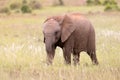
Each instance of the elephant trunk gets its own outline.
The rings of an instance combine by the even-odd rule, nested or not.
[[[45,43],[47,54],[47,63],[48,65],[53,63],[52,62],[52,61],[54,57],[55,51],[55,49],[52,39],[47,38],[45,41]]]

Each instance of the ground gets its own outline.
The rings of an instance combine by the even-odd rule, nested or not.
[[[0,79],[3,80],[120,80],[120,57],[119,59],[120,53],[120,22],[119,24],[120,18],[120,13],[116,12],[104,12],[102,6],[84,7],[86,6],[82,7],[46,7],[43,9],[34,11],[32,14],[20,14],[22,13],[16,14],[0,14]],[[79,66],[73,66],[73,64],[70,66],[65,66],[62,51],[60,48],[57,48],[56,53],[53,64],[52,66],[47,66],[45,62],[46,60],[46,54],[45,47],[43,42],[42,25],[44,21],[48,16],[68,13],[70,12],[79,12],[85,15],[92,23],[95,28],[96,33],[97,57],[99,62],[99,66],[92,65],[91,61],[88,55],[84,52],[81,53],[80,64]]]

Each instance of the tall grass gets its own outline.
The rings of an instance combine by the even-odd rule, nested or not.
[[[120,20],[119,13],[115,15],[113,14],[100,13],[98,14],[87,14],[87,16],[90,20],[94,26],[96,31],[96,36],[97,52],[97,56],[100,64],[97,66],[92,65],[91,61],[89,57],[86,53],[82,52],[81,54],[80,61],[80,65],[75,67],[76,66],[70,65],[72,66],[66,66],[64,63],[63,54],[61,49],[57,48],[54,60],[52,66],[47,66],[45,62],[46,58],[45,45],[44,47],[42,29],[42,24],[45,19],[45,17],[52,15],[56,15],[62,13],[61,11],[62,9],[64,13],[67,13],[69,9],[65,7],[58,7],[54,8],[45,8],[47,9],[41,11],[35,12],[37,14],[27,14],[23,15],[19,14],[14,14],[9,16],[3,15],[1,15],[0,20],[0,79],[3,80],[120,80],[120,57],[119,59],[120,53],[120,36],[120,26],[119,22]],[[71,9],[70,8],[71,12],[81,12],[86,14],[89,10],[93,10],[91,9],[93,8],[85,7],[77,9],[79,7],[75,7]],[[56,10],[52,12],[48,9],[54,10],[55,9]],[[94,9],[96,10],[92,12],[96,12],[98,10]],[[84,10],[84,9],[88,9],[88,10]]]

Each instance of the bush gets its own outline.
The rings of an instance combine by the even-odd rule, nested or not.
[[[13,3],[10,5],[10,9],[13,9],[11,10],[17,9],[21,7],[21,4],[19,3]]]
[[[100,5],[102,3],[99,1],[91,0],[87,0],[87,5]]]
[[[120,9],[117,4],[114,0],[108,1],[106,0],[103,5],[105,5],[105,9],[103,10],[108,11],[116,11],[114,10],[119,11]]]
[[[41,5],[39,1],[34,0],[30,2],[29,6],[33,9],[40,9],[41,7]]]
[[[15,12],[16,13],[20,13],[21,12],[20,9],[16,9]]]
[[[99,1],[94,1],[95,6],[96,5],[100,5],[102,3]]]
[[[27,0],[23,0],[22,2],[23,4],[27,4]]]
[[[31,13],[32,12],[29,6],[27,5],[23,5],[21,8],[22,13]]]
[[[113,4],[117,5],[117,2],[114,0],[106,0],[102,3],[104,4],[102,5]]]
[[[54,0],[53,5],[54,6],[65,6],[64,1],[65,0]]]
[[[107,4],[104,10],[107,11],[119,11],[120,9],[117,5],[113,5]]]
[[[5,8],[0,9],[0,13],[10,13],[10,12],[9,8],[5,7]]]
[[[103,2],[103,5],[106,5],[110,3],[108,2],[110,1],[106,0]]]
[[[92,5],[93,1],[91,0],[87,0],[87,5]]]
[[[112,6],[111,5],[107,3],[105,9],[105,11],[112,10]]]

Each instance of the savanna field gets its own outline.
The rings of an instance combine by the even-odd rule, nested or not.
[[[80,7],[44,7],[44,8],[40,10],[36,10],[30,14],[23,14],[19,13],[15,14],[16,13],[10,14],[0,14],[0,80],[120,80],[120,13],[118,12],[104,12],[103,7],[101,6],[91,6],[93,7],[86,6]],[[59,48],[57,48],[54,60],[52,66],[47,66],[45,62],[46,60],[46,55],[45,46],[43,42],[42,25],[45,19],[49,16],[63,14],[68,13],[70,12],[79,12],[86,16],[91,21],[95,28],[96,33],[97,57],[99,62],[99,66],[92,65],[91,61],[88,55],[84,52],[81,53],[80,61],[80,65],[76,66],[72,65],[71,66],[67,66],[64,64],[64,60],[62,50]]]

